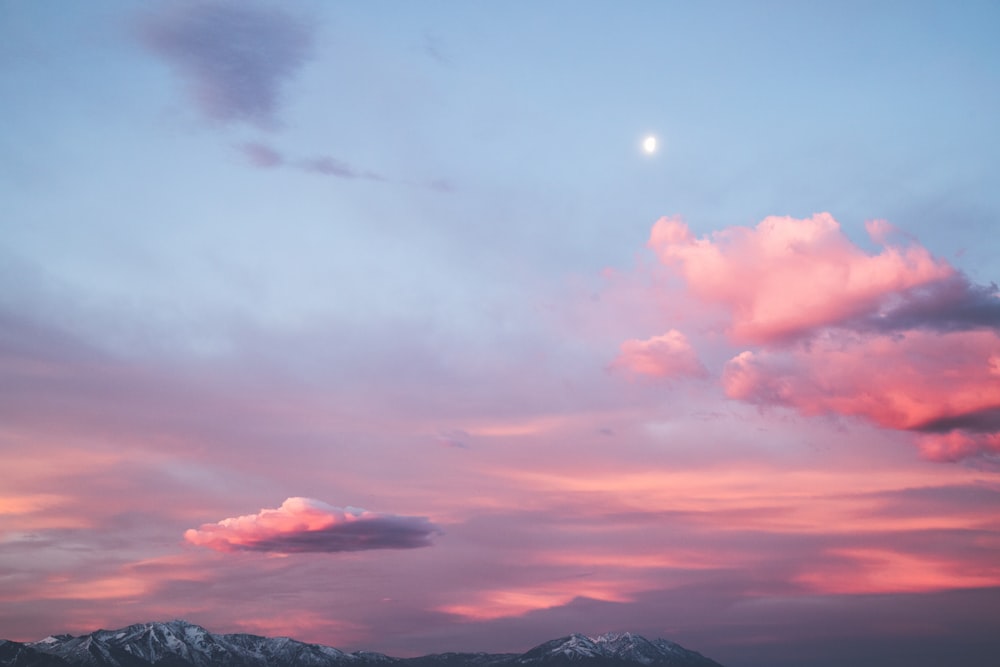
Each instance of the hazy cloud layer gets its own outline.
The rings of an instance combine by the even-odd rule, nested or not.
[[[439,530],[425,518],[376,513],[353,507],[338,508],[314,499],[296,497],[287,499],[278,509],[263,509],[257,514],[224,519],[214,524],[204,524],[200,528],[187,530],[184,535],[187,542],[221,551],[258,551],[282,553],[359,551],[377,549],[405,549],[431,546],[430,538]]]
[[[297,161],[296,166],[305,171],[349,179],[361,178],[371,180],[385,180],[375,172],[359,171],[347,163],[328,156],[321,156]]]
[[[282,84],[293,76],[311,54],[312,33],[308,26],[280,9],[247,2],[221,2],[186,2],[168,5],[162,12],[147,15],[140,24],[139,35],[145,45],[168,62],[188,83],[192,97],[201,112],[211,119],[222,122],[243,121],[266,127],[275,124]]]

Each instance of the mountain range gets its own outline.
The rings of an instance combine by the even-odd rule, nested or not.
[[[591,638],[576,634],[543,643],[522,654],[444,653],[412,658],[396,658],[377,653],[361,651],[348,653],[332,647],[301,642],[287,638],[269,638],[248,634],[214,634],[199,626],[179,619],[170,622],[137,624],[116,630],[100,630],[81,636],[62,634],[27,643],[0,640],[0,667],[419,667],[722,667],[719,663],[664,639],[649,640],[633,633],[610,633]]]

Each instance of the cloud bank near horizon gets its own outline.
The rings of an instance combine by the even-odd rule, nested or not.
[[[339,508],[311,498],[293,497],[285,500],[279,508],[262,510],[256,514],[227,518],[213,524],[203,524],[200,528],[187,530],[184,535],[186,541],[197,546],[204,546],[221,552],[250,551],[281,553],[325,552],[329,553],[360,551],[378,549],[406,549],[430,546],[432,536],[441,531],[424,517],[404,516],[372,512],[353,507]]]

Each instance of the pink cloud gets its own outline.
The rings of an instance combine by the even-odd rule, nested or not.
[[[704,238],[696,238],[681,219],[664,217],[654,225],[648,243],[663,263],[676,269],[696,296],[708,302],[724,304],[731,309],[730,336],[737,342],[766,343],[798,338],[825,327],[878,313],[893,296],[910,289],[952,277],[957,273],[946,261],[934,259],[926,249],[917,245],[902,246],[885,245],[879,254],[869,254],[850,241],[830,213],[820,213],[803,220],[786,217],[767,217],[754,228],[731,227]],[[888,223],[870,223],[868,231],[875,242],[884,242],[890,233]]]
[[[648,243],[666,270],[684,282],[674,301],[691,300],[689,310],[702,315],[702,329],[725,331],[731,343],[755,346],[731,357],[720,380],[727,396],[758,405],[783,405],[807,415],[833,414],[860,417],[882,427],[923,433],[919,445],[925,457],[942,462],[1000,451],[1000,292],[995,285],[977,285],[885,220],[867,221],[866,232],[880,250],[871,253],[853,243],[829,213],[818,213],[807,219],[768,217],[754,227],[731,227],[698,239],[679,218],[662,218],[653,226]],[[665,335],[644,340],[627,339],[615,364],[654,377],[697,375],[691,369],[701,368],[696,348],[671,328]]]
[[[954,430],[948,433],[938,434],[929,434],[921,437],[918,444],[924,457],[934,461],[951,462],[957,461],[986,452],[1000,452],[1000,433],[971,433],[966,431]]]
[[[790,350],[742,352],[727,363],[721,381],[728,396],[757,404],[790,406],[809,416],[828,413],[863,417],[883,427],[928,432],[922,448],[929,457],[938,460],[954,460],[980,452],[1000,451],[1000,443],[995,435],[988,437],[976,434],[996,430],[1000,419],[1000,336],[992,331],[972,331],[941,333],[912,330],[901,334],[872,336],[832,333]]]
[[[192,98],[201,112],[211,119],[224,122],[247,121],[265,127],[273,126],[279,105],[281,88],[311,56],[312,27],[279,9],[248,2],[217,1],[198,3],[173,3],[161,12],[149,15],[140,23],[138,35],[143,44],[173,67],[190,85]]]
[[[667,333],[644,340],[632,339],[622,342],[620,354],[613,364],[613,367],[622,368],[636,374],[664,378],[685,376],[690,377],[704,377],[708,373],[698,358],[697,354],[683,333],[671,328]]]
[[[314,499],[295,497],[287,499],[278,509],[262,509],[259,513],[224,519],[214,524],[204,524],[200,528],[187,530],[183,536],[188,542],[223,552],[240,551],[260,551],[281,553],[358,551],[376,549],[401,549],[431,546],[430,537],[439,530],[425,518],[377,513],[351,507],[338,508]]]
[[[831,550],[825,559],[820,559],[796,578],[798,582],[819,592],[830,594],[860,594],[937,591],[951,589],[996,586],[1000,583],[1000,567],[973,563],[959,559],[907,553],[888,548],[855,547]]]
[[[377,181],[386,181],[381,175],[370,171],[360,171],[346,162],[327,156],[322,156],[313,158],[300,160],[296,163],[297,167],[304,171],[324,175],[347,179],[354,179],[359,178]]]

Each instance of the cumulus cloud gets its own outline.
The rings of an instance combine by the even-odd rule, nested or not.
[[[214,524],[204,524],[200,528],[187,530],[183,536],[189,543],[223,552],[252,551],[283,553],[357,551],[379,549],[403,549],[430,546],[432,536],[440,531],[425,517],[403,516],[372,512],[353,507],[341,508],[310,498],[294,497],[287,499],[278,509],[262,509],[259,513],[224,519]]]
[[[672,329],[667,333],[644,340],[633,339],[622,342],[620,354],[611,366],[624,369],[639,375],[645,375],[662,378],[679,377],[705,377],[707,372],[687,338],[679,331]]]
[[[833,414],[862,417],[883,427],[923,433],[917,442],[924,456],[936,461],[954,461],[985,453],[1000,453],[1000,334],[987,330],[940,333],[914,329],[900,334],[869,336],[834,332],[819,340],[788,350],[744,351],[729,361],[722,376],[723,387],[730,397],[761,405],[781,405],[794,408],[806,415]]]
[[[166,60],[188,83],[192,97],[201,112],[213,120],[224,122],[246,121],[264,127],[274,125],[282,84],[292,76],[310,56],[312,35],[308,26],[280,9],[251,3],[216,0],[212,2],[185,2],[168,5],[164,11],[146,16],[139,26],[139,38],[152,51]]]
[[[785,341],[806,336],[821,328],[877,314],[888,303],[896,303],[907,290],[955,277],[957,271],[946,262],[936,259],[923,247],[913,244],[905,247],[885,245],[878,254],[869,254],[849,241],[832,215],[822,212],[804,221],[788,217],[768,217],[754,228],[731,227],[704,238],[695,238],[685,223],[676,218],[663,218],[654,225],[648,244],[664,264],[673,268],[682,276],[693,294],[704,301],[724,304],[732,310],[730,334],[736,342],[761,343]],[[887,239],[882,226],[868,227],[874,241]]]
[[[967,277],[883,220],[866,223],[868,234],[880,250],[869,253],[849,240],[833,217],[824,212],[803,220],[770,216],[755,227],[732,227],[699,239],[678,218],[663,218],[654,225],[648,244],[667,268],[681,278],[696,304],[725,309],[724,327],[732,343],[750,347],[730,358],[720,379],[728,397],[760,405],[784,405],[807,415],[832,414],[859,417],[883,427],[914,432],[923,455],[934,460],[952,461],[1000,450],[1000,292],[996,285],[974,285]],[[626,341],[615,363],[639,373],[663,377],[704,373],[693,346],[674,329],[659,337]]]

